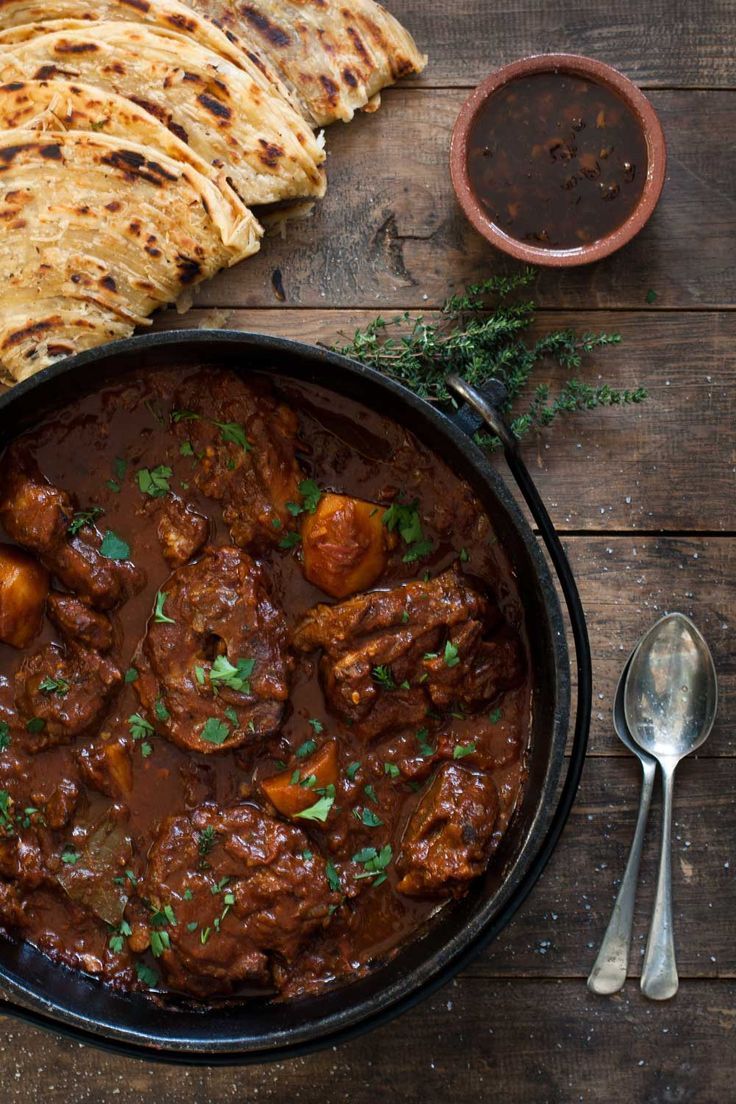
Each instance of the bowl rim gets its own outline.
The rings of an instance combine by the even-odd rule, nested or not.
[[[461,108],[454,126],[450,148],[450,170],[455,194],[464,213],[476,230],[494,246],[518,260],[545,267],[568,267],[590,263],[607,257],[633,239],[649,220],[660,198],[666,177],[667,149],[663,127],[650,101],[632,81],[606,62],[569,52],[526,55],[494,71],[474,89]],[[572,249],[546,249],[524,242],[505,233],[486,214],[472,187],[468,169],[468,151],[470,131],[480,109],[497,90],[517,78],[544,72],[564,72],[583,76],[616,92],[633,112],[639,122],[647,147],[647,173],[644,188],[637,204],[624,222],[608,234],[588,244]]]

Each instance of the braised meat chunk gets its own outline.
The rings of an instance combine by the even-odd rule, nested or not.
[[[91,522],[76,529],[73,524],[76,507],[72,496],[51,484],[43,475],[23,443],[14,443],[6,452],[0,466],[0,520],[11,538],[35,553],[47,569],[85,602],[100,609],[111,609],[141,589],[145,580],[142,572],[130,562],[110,559],[101,554],[102,535]]]
[[[471,879],[483,872],[487,863],[493,842],[493,832],[499,809],[498,795],[492,777],[485,773],[477,773],[457,764],[447,762],[442,765],[407,825],[396,865],[401,878],[397,886],[398,891],[410,896],[446,897],[462,895]]]
[[[47,600],[47,612],[50,619],[67,639],[101,652],[109,651],[113,642],[112,624],[105,614],[92,609],[76,597],[66,594],[52,593]]]
[[[260,383],[243,381],[225,372],[209,371],[192,377],[176,392],[173,419],[178,436],[190,446],[199,460],[193,475],[194,482],[203,494],[222,503],[224,518],[235,544],[245,548],[253,544],[278,544],[283,537],[283,531],[293,519],[286,504],[300,501],[299,486],[304,477],[296,458],[298,423],[296,414]]]
[[[365,593],[337,606],[320,605],[312,609],[294,631],[294,645],[303,652],[323,648],[320,667],[326,698],[339,717],[367,739],[394,727],[418,723],[431,709],[444,708],[453,703],[468,711],[482,707],[506,689],[520,682],[523,671],[519,641],[504,625],[498,608],[471,586],[456,567],[429,581],[416,581],[388,590]]]
[[[110,699],[122,682],[122,675],[118,667],[110,660],[89,649],[73,644],[62,646],[50,644],[23,659],[15,676],[15,701],[29,734],[29,749],[36,751],[58,744],[62,744],[87,731],[104,716]]]
[[[175,494],[170,494],[163,498],[157,528],[157,533],[165,560],[174,567],[182,565],[194,557],[205,545],[209,536],[209,520],[194,510]]]
[[[309,851],[309,841],[303,831],[269,816],[247,804],[224,809],[203,804],[190,815],[169,818],[152,847],[143,893],[157,910],[168,904],[177,922],[166,927],[165,949],[161,959],[171,986],[200,996],[226,992],[245,982],[269,985],[274,961],[292,963],[310,935],[325,927],[340,896],[329,888],[324,859],[315,851]]]
[[[288,677],[292,662],[287,649],[286,624],[281,610],[272,602],[261,567],[237,547],[209,548],[197,563],[176,569],[159,595],[160,612],[150,621],[142,644],[133,662],[140,674],[134,685],[143,706],[160,730],[179,746],[207,754],[231,749],[259,740],[278,728],[289,692]]]

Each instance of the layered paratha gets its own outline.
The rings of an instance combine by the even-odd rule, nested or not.
[[[241,202],[234,194],[225,173],[200,157],[152,114],[129,99],[93,86],[58,78],[41,81],[15,81],[0,86],[0,132],[14,128],[50,131],[69,130],[101,133],[132,141],[189,166],[216,183],[240,220],[244,217]]]
[[[86,83],[127,97],[160,120],[197,154],[226,174],[247,206],[323,196],[325,190],[324,153],[319,141],[293,108],[272,86],[264,87],[235,65],[188,37],[138,23],[106,21],[44,33],[45,24],[34,24],[34,36],[0,48],[0,82],[61,78]]]
[[[81,0],[0,0],[0,30],[17,29],[16,41],[28,36],[21,28],[26,25],[60,19],[68,19],[88,22],[104,20],[139,22],[156,26],[160,30],[171,31],[188,36],[241,68],[263,86],[274,85],[288,98],[288,93],[277,74],[264,55],[260,54],[254,42],[239,42],[232,30],[225,31],[178,0],[95,0],[94,6],[88,6]]]
[[[0,307],[0,366],[13,381],[23,379],[56,358],[131,332],[137,324],[145,324],[153,309],[175,301],[184,290],[258,250],[260,227],[233,193],[229,196],[193,167],[116,136],[75,131],[45,132],[17,129],[0,133],[0,277],[4,289]]]
[[[188,0],[193,9],[217,21],[224,29],[255,43],[279,72],[285,83],[299,99],[310,116],[319,125],[326,125],[337,120],[350,121],[356,110],[368,108],[381,89],[401,78],[422,71],[427,61],[405,28],[379,4],[371,0]]]

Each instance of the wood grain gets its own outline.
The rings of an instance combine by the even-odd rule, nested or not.
[[[613,5],[604,0],[591,0],[583,5],[573,0],[558,0],[553,7],[541,0],[509,0],[501,6],[484,0],[463,0],[449,8],[421,0],[389,0],[388,8],[407,25],[430,57],[430,64],[422,79],[427,86],[475,85],[496,67],[531,53],[572,52],[594,56],[618,68],[646,87],[723,87],[736,85],[736,29],[730,0],[655,0],[647,4],[626,0]]]
[[[536,337],[562,326],[591,331],[613,330],[622,334],[622,344],[587,357],[578,375],[594,384],[601,377],[618,388],[647,387],[651,396],[646,404],[626,410],[614,409],[577,415],[526,441],[525,454],[556,525],[563,530],[656,530],[727,531],[736,529],[736,429],[736,312],[702,313],[676,312],[593,312],[589,314],[541,312],[534,331]],[[357,327],[364,327],[378,312],[273,310],[197,310],[183,316],[170,312],[157,320],[157,328],[206,326],[255,330],[326,345],[347,341]],[[556,384],[571,374],[551,366],[542,370],[538,381]]]
[[[163,1068],[83,1048],[21,1025],[3,1024],[6,1053],[3,1093],[8,1104],[42,1101],[47,1104],[89,1101],[99,1104],[136,1104],[154,1098],[157,1104],[224,1104],[228,1102],[322,1104],[329,1102],[411,1104],[450,1100],[457,1104],[503,1100],[504,1104],[611,1104],[612,1100],[638,1104],[725,1104],[732,1099],[732,1056],[736,986],[731,982],[685,981],[675,1001],[659,1006],[649,1005],[633,986],[613,999],[594,998],[581,980],[488,980],[462,978],[399,1020],[338,1049],[273,1065],[234,1069]]]
[[[376,310],[410,306],[441,306],[450,291],[471,280],[514,267],[471,228],[456,204],[448,172],[449,137],[465,93],[457,90],[420,91],[400,88],[385,93],[383,110],[328,132],[328,193],[311,218],[291,227],[285,239],[267,239],[260,255],[224,273],[202,289],[198,302],[212,306],[277,306],[270,279],[274,269],[281,269],[286,296],[284,307],[364,307]],[[723,138],[736,130],[736,93],[663,91],[651,94],[652,102],[659,113],[669,142],[668,178],[659,208],[639,237],[614,256],[593,266],[540,273],[536,293],[541,305],[571,309],[645,308],[649,290],[656,292],[656,308],[732,306],[736,300],[736,264],[734,260],[736,145]]]

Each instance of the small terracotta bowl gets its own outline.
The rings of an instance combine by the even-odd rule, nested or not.
[[[660,122],[647,98],[631,81],[616,70],[600,61],[572,54],[546,54],[523,58],[498,70],[477,87],[462,107],[454,128],[451,145],[450,164],[453,186],[463,211],[476,230],[496,247],[517,259],[534,265],[564,267],[584,264],[599,260],[613,253],[627,243],[643,228],[656,207],[664,184],[666,168],[666,143]],[[473,191],[468,172],[469,135],[478,111],[491,95],[510,81],[536,73],[560,71],[585,78],[608,87],[619,95],[638,119],[646,142],[648,163],[646,180],[639,202],[624,222],[611,233],[594,241],[572,249],[548,249],[510,237],[491,220]]]

